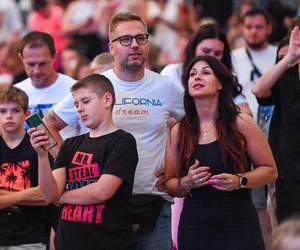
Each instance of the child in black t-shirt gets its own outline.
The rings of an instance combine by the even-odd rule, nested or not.
[[[0,250],[3,247],[17,247],[22,250],[26,244],[26,249],[46,249],[46,229],[44,225],[45,221],[45,207],[46,203],[43,199],[38,184],[38,158],[36,153],[30,143],[29,137],[26,133],[23,127],[25,119],[29,113],[28,108],[28,97],[24,91],[14,87],[0,88],[0,125],[2,134],[0,137],[0,209]]]
[[[114,90],[110,81],[102,75],[95,74],[86,77],[74,84],[71,89],[79,117],[86,127],[90,129],[90,133],[68,139],[63,144],[57,158],[52,172],[44,150],[42,146],[50,143],[44,131],[34,128],[30,130],[32,144],[39,156],[39,182],[43,195],[48,202],[56,202],[62,205],[62,211],[56,234],[55,243],[56,249],[89,250],[95,249],[99,250],[104,249],[115,250],[131,249],[130,238],[129,205],[132,189],[135,170],[138,158],[135,139],[132,135],[115,127],[112,118],[112,109],[115,102]]]

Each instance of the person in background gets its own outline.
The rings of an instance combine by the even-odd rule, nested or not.
[[[75,0],[70,3],[65,10],[64,15],[62,21],[63,31],[68,37],[70,42],[79,48],[80,54],[87,58],[91,60],[100,52],[101,48],[101,41],[98,34],[98,25],[95,19],[97,7],[100,1],[94,0]]]
[[[261,105],[274,105],[274,110],[270,126],[269,141],[278,167],[279,177],[276,183],[276,215],[279,223],[293,215],[300,212],[300,195],[299,191],[300,169],[300,134],[299,130],[300,122],[300,82],[299,78],[300,40],[300,33],[299,26],[295,26],[292,31],[289,41],[289,45],[287,55],[285,56],[266,73],[260,78],[256,82],[252,90]]]
[[[79,80],[82,79],[87,76],[91,74],[91,70],[89,61],[87,60],[81,60],[77,67],[74,78]]]
[[[47,237],[48,231],[45,226],[45,206],[47,205],[42,196],[38,183],[38,157],[31,145],[29,137],[24,129],[23,125],[26,118],[30,113],[28,109],[28,97],[24,91],[12,86],[8,87],[2,87],[0,90],[0,126],[1,130],[0,143],[0,221],[1,225],[0,230],[0,249],[27,249],[46,250]],[[48,157],[47,153],[44,157]]]
[[[254,8],[245,13],[242,19],[242,31],[246,46],[233,50],[232,54],[234,70],[237,76],[239,82],[243,88],[243,93],[247,100],[254,119],[262,129],[267,137],[273,108],[271,106],[267,107],[259,106],[257,101],[251,90],[252,87],[255,82],[261,75],[265,73],[274,65],[276,57],[276,47],[267,42],[272,30],[272,23],[269,15],[264,9]],[[271,223],[269,215],[267,212],[267,202],[268,190],[266,186],[261,188],[252,190],[253,202],[258,211],[259,216],[265,243],[267,248],[270,243],[271,231]]]
[[[64,74],[75,79],[76,70],[78,67],[82,58],[82,57],[77,47],[70,44],[69,44],[61,51],[60,62],[60,71]]]
[[[196,56],[210,55],[215,57],[219,60],[231,71],[233,70],[231,58],[231,54],[227,39],[225,34],[221,27],[216,24],[207,24],[200,26],[199,29],[189,41],[185,49],[184,59],[183,63],[173,64],[167,65],[161,72],[161,74],[170,77],[172,81],[178,85],[181,89],[183,94],[184,90],[184,86],[181,78],[184,70],[192,59]],[[235,99],[235,103],[240,107],[241,111],[246,113],[250,113],[248,105],[244,97],[240,95],[241,91],[240,87],[237,83],[234,92],[233,96]]]
[[[296,250],[300,249],[300,221],[299,217],[293,217],[285,221],[276,228],[273,234],[272,246],[272,250]]]
[[[27,26],[30,31],[37,31],[49,33],[53,37],[56,47],[56,51],[55,68],[58,69],[59,67],[60,55],[61,51],[65,48],[66,44],[66,39],[62,27],[63,8],[50,2],[49,0],[33,0],[32,6],[33,10],[27,20]]]
[[[16,0],[7,0],[2,2],[0,6],[0,48],[3,46],[8,45],[13,42],[19,41],[23,27],[20,11],[19,7],[15,1]]]
[[[10,54],[9,54],[12,48],[12,46],[19,42],[22,34],[23,26],[19,7],[15,1],[16,0],[9,0],[5,1],[2,1],[0,5],[0,67],[3,71],[3,66],[6,67],[6,61]]]
[[[244,94],[249,104],[250,109],[253,115],[254,120],[258,122],[258,104],[254,95],[252,94],[251,89],[256,79],[257,79],[264,73],[273,66],[276,58],[276,47],[268,43],[268,37],[270,34],[272,29],[271,20],[269,14],[264,10],[255,8],[246,12],[242,18],[243,32],[243,36],[247,45],[232,51],[232,57],[233,69],[237,76],[238,82],[242,85]]]
[[[25,91],[29,98],[29,108],[32,113],[38,113],[43,118],[53,106],[65,97],[69,93],[70,87],[74,84],[75,80],[66,75],[56,72],[53,65],[55,56],[55,45],[52,36],[44,32],[33,31],[25,35],[21,41],[19,49],[19,56],[24,66],[24,68],[28,78],[20,82],[15,84],[15,86]],[[62,132],[62,136],[65,138],[81,133],[81,124],[77,123],[72,126],[67,128]]]
[[[226,67],[215,58],[210,56],[200,56],[191,61],[183,75],[186,90],[184,97],[185,116],[181,121],[172,127],[166,150],[166,187],[170,195],[178,197],[185,197],[179,225],[178,244],[180,250],[207,250],[214,249],[242,250],[265,249],[256,210],[252,203],[250,189],[261,186],[273,181],[277,178],[277,169],[269,146],[262,132],[250,116],[240,112],[233,102],[232,91],[236,79]],[[251,163],[255,167],[251,170]]]
[[[105,52],[103,52],[95,57],[90,64],[91,72],[94,73],[99,73],[99,74],[109,69],[113,68],[114,64],[114,58],[111,53]]]
[[[245,40],[242,33],[242,18],[246,12],[254,8],[256,3],[252,0],[240,0],[242,1],[238,1],[238,5],[236,10],[234,10],[232,14],[228,20],[228,31],[227,36],[230,47],[232,50],[241,47],[245,46]]]

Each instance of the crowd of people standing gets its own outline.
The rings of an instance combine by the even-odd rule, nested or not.
[[[254,0],[239,19],[239,30],[242,46],[237,48],[230,44],[223,24],[216,19],[204,19],[205,11],[189,8],[197,2],[186,3],[182,1],[116,1],[74,0],[64,6],[62,2],[41,0],[32,2],[32,12],[27,18],[28,31],[25,35],[19,27],[0,45],[0,129],[0,221],[5,226],[0,229],[0,249],[126,249],[179,249],[280,249],[278,241],[272,246],[271,234],[274,229],[300,212],[298,189],[299,172],[299,107],[298,103],[300,44],[300,24],[298,17],[288,23],[286,35],[279,44],[271,44],[272,20],[266,9],[254,7]],[[47,129],[41,129],[34,123],[23,125],[32,112],[39,115]],[[18,58],[15,71],[5,62],[13,56]],[[38,215],[30,227],[24,228],[29,222],[34,213]],[[56,143],[48,151],[47,146],[53,137]]]

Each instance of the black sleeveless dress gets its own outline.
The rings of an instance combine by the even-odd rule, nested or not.
[[[197,189],[193,189],[185,198],[183,208],[180,219],[178,235],[178,244],[179,250],[265,250],[256,210],[252,203],[250,189],[241,189],[229,192],[220,191],[209,185]],[[213,175],[223,173],[234,173],[233,164],[229,162],[225,167],[218,140],[211,143],[198,145],[195,153],[192,159],[193,163],[197,158],[202,166],[211,166],[210,171]]]

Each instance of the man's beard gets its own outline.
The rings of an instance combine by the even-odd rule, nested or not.
[[[122,61],[121,64],[121,68],[125,70],[130,72],[134,72],[144,67],[145,60],[144,56],[140,61],[136,61],[130,64],[129,63],[128,59],[127,58]]]
[[[266,41],[259,42],[255,43],[248,43],[246,40],[247,45],[250,49],[257,50],[262,48],[266,42]]]
[[[45,77],[40,76],[38,77],[32,77],[31,80],[33,84],[33,85],[38,86],[43,86],[41,85],[45,84],[46,79],[45,78]]]

